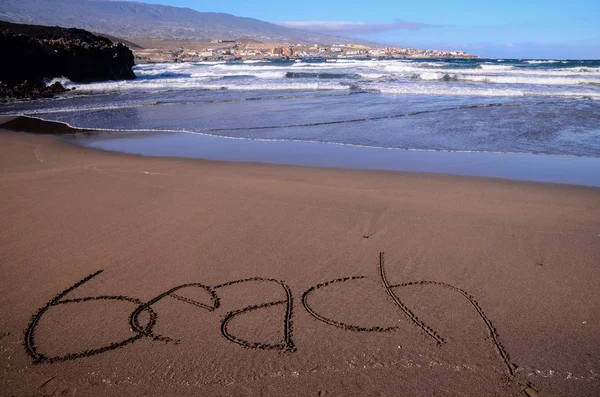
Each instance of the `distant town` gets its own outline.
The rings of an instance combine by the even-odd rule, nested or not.
[[[139,43],[143,48],[134,50],[137,63],[168,62],[228,61],[235,60],[307,59],[316,58],[362,58],[366,59],[371,58],[476,58],[478,57],[459,50],[450,51],[444,50],[426,50],[411,48],[390,47],[380,48],[357,44],[347,44],[327,45],[311,44],[265,43],[246,39],[245,41],[215,40],[210,42],[176,41],[163,41],[153,40],[142,42],[131,38],[134,43]]]

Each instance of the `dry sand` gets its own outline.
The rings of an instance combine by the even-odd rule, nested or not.
[[[267,395],[312,396],[374,395],[391,396],[592,396],[600,393],[600,189],[440,175],[308,168],[130,156],[84,149],[48,136],[1,131],[0,135],[0,395],[5,396],[61,395],[92,396],[150,395],[205,396]],[[379,253],[386,252],[382,268]]]

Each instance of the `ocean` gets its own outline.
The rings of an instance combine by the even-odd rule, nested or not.
[[[0,114],[21,114],[67,123],[72,126],[109,132],[89,145],[118,151],[120,138],[122,150],[150,154],[202,157],[202,149],[196,154],[188,148],[196,142],[201,147],[208,137],[234,138],[242,141],[319,143],[364,148],[395,149],[409,151],[530,154],[600,159],[600,60],[388,59],[369,60],[347,59],[304,59],[296,60],[178,63],[137,65],[135,69],[137,80],[129,81],[76,84],[64,79],[57,79],[73,91],[59,98],[0,105]],[[145,149],[138,134],[133,142],[126,141],[133,131],[141,130],[161,137],[160,151]]]

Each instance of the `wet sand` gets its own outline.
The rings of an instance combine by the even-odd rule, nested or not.
[[[126,155],[78,147],[49,136],[0,131],[0,291],[0,395],[58,395],[93,396],[151,395],[214,396],[262,395],[335,396],[349,395],[550,396],[598,395],[600,391],[600,188],[418,173],[330,169]]]

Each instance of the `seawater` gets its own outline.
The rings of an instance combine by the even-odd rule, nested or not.
[[[0,113],[30,115],[50,120],[65,122],[76,127],[118,131],[111,136],[126,137],[129,132],[137,130],[180,133],[265,141],[312,142],[380,148],[434,151],[525,153],[590,157],[600,157],[600,61],[572,60],[433,59],[421,60],[397,60],[315,59],[230,62],[211,62],[139,65],[134,68],[138,80],[130,81],[77,84],[61,78],[62,83],[75,90],[59,98],[27,102],[17,102],[0,105]]]

